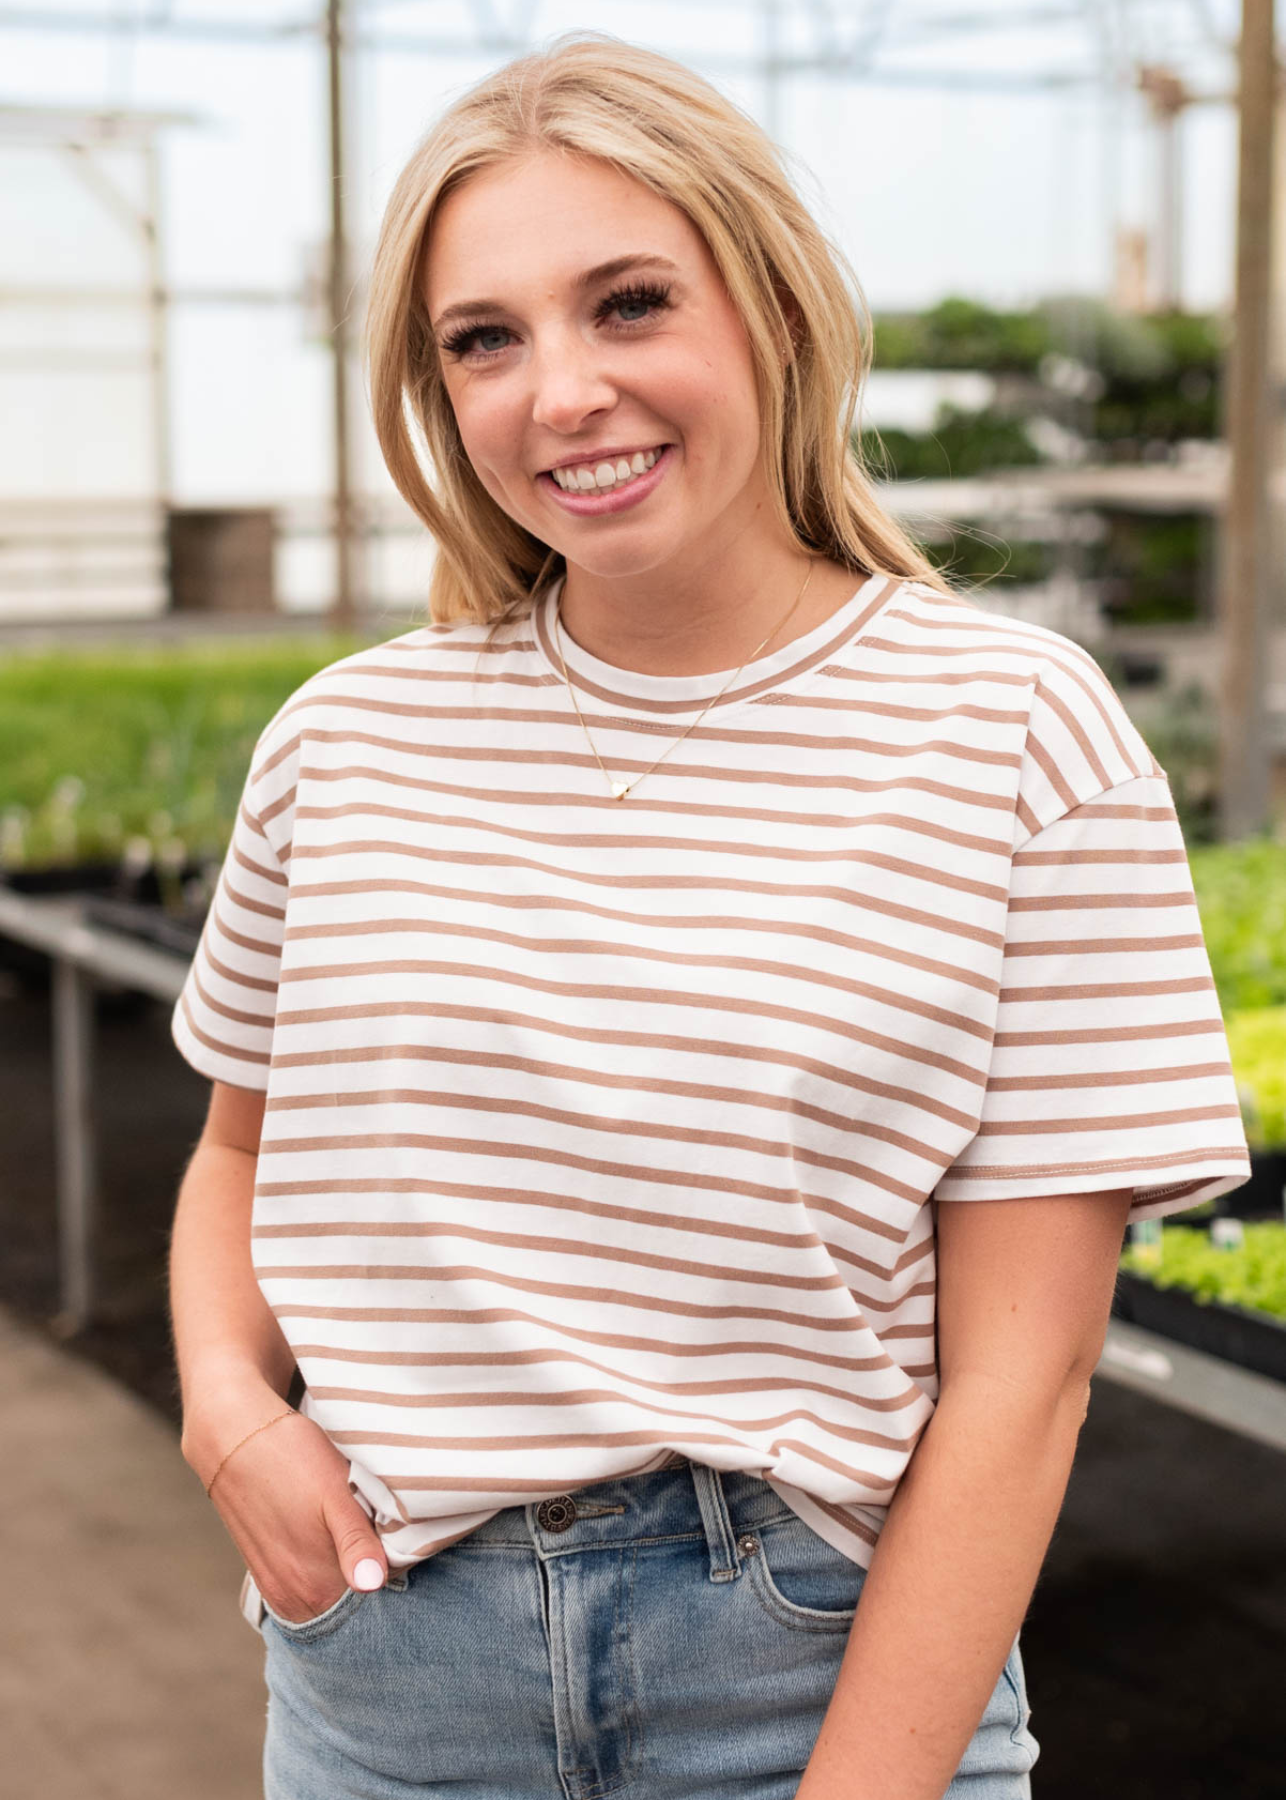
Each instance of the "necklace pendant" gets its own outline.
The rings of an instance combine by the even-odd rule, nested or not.
[[[627,782],[614,782],[612,785],[612,797],[619,800],[624,798],[628,792],[631,784]]]

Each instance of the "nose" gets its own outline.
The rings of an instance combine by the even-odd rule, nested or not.
[[[578,334],[559,334],[556,340],[550,340],[535,349],[529,364],[532,384],[531,415],[533,424],[559,434],[573,434],[590,416],[614,407],[618,392],[605,371],[602,348],[581,339]]]

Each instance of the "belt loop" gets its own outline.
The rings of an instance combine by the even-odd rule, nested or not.
[[[719,1470],[694,1462],[690,1463],[710,1555],[710,1580],[725,1581],[736,1578],[740,1573],[740,1562],[734,1533]]]

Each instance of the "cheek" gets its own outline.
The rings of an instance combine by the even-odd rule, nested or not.
[[[491,382],[467,388],[451,397],[457,425],[466,454],[490,492],[516,460],[523,435],[517,427],[512,402],[507,402],[502,382]]]

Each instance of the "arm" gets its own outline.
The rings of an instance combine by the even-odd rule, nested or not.
[[[796,1800],[942,1800],[986,1707],[1023,1621],[1060,1511],[1106,1330],[1131,1194],[1121,1191],[1015,1200],[937,1203],[940,1400],[889,1506],[826,1715]]]
[[[207,1121],[181,1185],[172,1234],[170,1260],[171,1316],[183,1406],[182,1455],[206,1486],[228,1456],[211,1498],[267,1602],[282,1616],[297,1623],[332,1605],[345,1584],[366,1589],[383,1583],[387,1565],[375,1528],[348,1486],[349,1462],[315,1422],[297,1414],[273,1431],[246,1438],[280,1413],[295,1370],[295,1359],[258,1284],[250,1252],[255,1177],[266,1095],[214,1081]]]
[[[250,1224],[257,1158],[266,1094],[214,1081],[206,1123],[180,1186],[170,1243],[170,1307],[183,1413],[182,1454],[203,1481],[208,1482],[225,1448],[237,1437],[280,1411],[294,1372],[294,1359],[256,1281],[250,1257]]]

